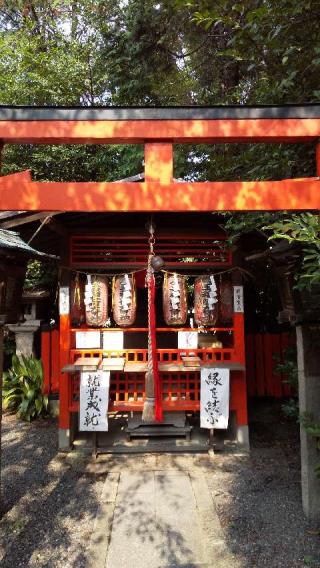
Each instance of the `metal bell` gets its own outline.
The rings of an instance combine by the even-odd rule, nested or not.
[[[151,260],[151,265],[154,270],[157,271],[162,270],[160,269],[164,267],[165,261],[159,256],[153,256]]]

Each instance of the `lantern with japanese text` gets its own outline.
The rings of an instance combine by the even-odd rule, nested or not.
[[[219,290],[219,323],[224,325],[228,325],[232,324],[233,318],[233,288],[232,284],[229,280],[225,280],[220,283]]]
[[[112,294],[112,303],[113,317],[117,325],[125,327],[133,324],[136,317],[136,288],[134,275],[123,274],[113,277]]]
[[[204,275],[196,278],[194,288],[194,313],[195,323],[199,326],[212,326],[216,323],[218,316],[218,304],[217,289],[214,277],[213,275]]]
[[[85,299],[84,299],[86,315],[86,322],[88,326],[95,327],[105,327],[108,316],[108,281],[106,277],[98,275],[91,276],[87,275],[87,283],[85,287]]]
[[[185,325],[187,318],[187,300],[186,277],[175,273],[164,273],[163,292],[163,306],[164,318],[167,325]]]

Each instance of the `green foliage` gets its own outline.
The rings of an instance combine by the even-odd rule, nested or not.
[[[27,2],[19,0],[2,3],[0,9],[0,104],[55,105],[154,105],[273,104],[320,101],[320,91],[318,81],[320,66],[320,3],[316,0],[297,1],[251,0],[240,2],[229,0],[159,0],[76,0],[69,2],[62,0]],[[310,176],[315,174],[314,145],[258,144],[211,144],[176,147],[175,176],[187,180],[265,180]],[[100,145],[38,146],[30,145],[6,145],[3,152],[2,174],[31,168],[35,180],[87,181],[118,180],[142,171],[143,146]],[[277,234],[287,239],[289,234],[282,226],[283,213],[266,214],[230,215],[226,226],[232,239],[254,228],[273,236],[272,229],[263,231],[263,227],[277,223]],[[304,257],[299,285],[309,285],[319,281],[319,241],[303,242]],[[294,226],[299,224],[297,215],[291,219]]]
[[[285,415],[291,418],[298,419],[299,415],[298,388],[298,377],[297,354],[296,346],[289,346],[284,350],[282,362],[278,356],[274,357],[276,363],[274,367],[275,373],[285,375],[284,382],[290,386],[293,397],[292,397],[282,404],[282,409]]]
[[[300,243],[302,248],[302,264],[300,273],[297,276],[297,287],[301,289],[309,287],[313,284],[320,283],[320,216],[309,212],[305,212],[300,214],[287,215],[282,219],[269,224],[263,228],[271,234],[269,239],[282,239],[286,240],[290,243]]]
[[[9,332],[6,329],[5,331],[3,343],[4,353],[6,355],[13,356],[11,355],[15,354],[16,349],[16,345],[15,338],[14,334]]]
[[[31,260],[28,262],[27,269],[24,284],[24,290],[32,290],[45,288],[46,289],[51,289],[57,278],[57,267],[54,262],[50,262],[44,263],[40,261],[36,260]]]
[[[306,431],[309,436],[315,440],[317,449],[320,450],[320,424],[315,421],[313,415],[310,413],[304,412],[306,413],[301,414],[299,418],[300,423]],[[315,472],[318,478],[320,478],[320,463],[315,466]]]
[[[12,359],[12,366],[8,372],[4,373],[3,380],[3,396],[4,408],[16,412],[23,420],[30,421],[40,416],[44,416],[48,414],[48,397],[42,393],[43,379],[43,370],[41,361],[32,357],[18,356],[14,355]]]

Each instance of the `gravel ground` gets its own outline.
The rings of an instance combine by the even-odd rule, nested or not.
[[[203,456],[156,456],[101,457],[94,463],[90,457],[65,456],[57,453],[57,427],[55,421],[26,424],[7,414],[3,421],[3,515],[0,525],[0,568],[70,568],[86,568],[88,547],[104,481],[108,471],[140,471],[178,468],[190,471],[200,469],[205,473],[228,546],[245,568],[295,568],[307,566],[320,568],[320,536],[316,534],[319,527],[305,522],[301,507],[300,474],[298,435],[296,425],[283,419],[278,405],[257,403],[251,425],[251,456],[229,452],[215,455],[213,459]]]
[[[260,403],[257,407],[251,429],[251,449],[250,456],[216,455],[214,471],[206,476],[225,536],[230,549],[238,558],[242,559],[245,568],[295,568],[307,566],[320,568],[320,537],[319,526],[307,522],[302,512],[301,499],[299,444],[297,425],[286,421],[277,407],[264,406]]]

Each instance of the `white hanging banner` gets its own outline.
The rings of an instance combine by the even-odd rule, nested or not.
[[[228,426],[229,412],[229,393],[230,373],[230,369],[214,368],[207,368],[205,367],[201,369],[200,413],[200,428],[219,429],[226,429]]]
[[[62,315],[68,315],[70,310],[70,305],[69,288],[67,287],[60,287],[59,294],[59,314]]]
[[[76,332],[76,348],[79,349],[91,349],[100,348],[100,331],[78,331],[80,332]]]
[[[197,349],[198,347],[198,332],[196,331],[191,331],[193,332],[187,331],[188,332],[179,331],[178,334],[178,349]]]
[[[244,311],[243,291],[243,286],[234,286],[234,312],[237,313],[243,313]]]
[[[124,347],[124,332],[122,331],[105,331],[107,332],[103,332],[103,348],[104,350],[113,351],[122,351]]]
[[[110,372],[99,370],[100,371],[84,372],[84,371],[80,373],[80,402],[79,425],[79,431],[108,431],[108,410],[109,396]]]

